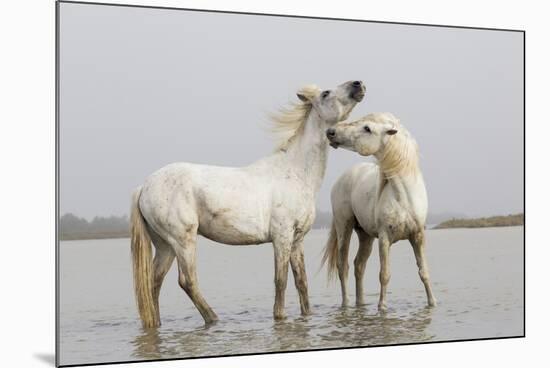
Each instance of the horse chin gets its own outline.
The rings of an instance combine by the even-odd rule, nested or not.
[[[334,148],[335,149],[337,149],[339,146],[339,144],[335,142],[329,142],[330,146]]]
[[[355,101],[357,102],[361,102],[365,96],[365,92],[361,90],[360,90],[350,93],[350,98]]]

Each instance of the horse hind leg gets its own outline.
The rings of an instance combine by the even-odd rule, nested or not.
[[[167,242],[163,240],[160,236],[150,229],[149,232],[153,243],[155,247],[155,255],[153,261],[153,300],[155,304],[156,312],[158,320],[160,321],[159,297],[163,281],[173,262],[175,257],[175,253]]]
[[[364,296],[364,292],[363,281],[366,263],[372,251],[373,242],[374,238],[366,234],[362,229],[356,228],[355,230],[358,236],[359,240],[359,248],[356,256],[354,262],[354,272],[356,284],[356,306],[365,305]]]
[[[184,290],[200,313],[206,324],[210,324],[218,320],[218,317],[208,304],[202,295],[199,289],[196,268],[196,242],[198,225],[194,225],[187,227],[184,233],[172,247],[174,250],[178,265],[178,280],[180,287]]]
[[[428,304],[431,308],[437,305],[437,301],[433,295],[428,268],[425,255],[425,237],[423,232],[420,232],[411,237],[410,242],[413,248],[418,268],[418,272],[421,280],[424,285],[427,297]]]
[[[347,287],[349,268],[349,264],[348,260],[350,240],[353,226],[353,222],[348,221],[340,226],[336,223],[337,238],[339,254],[338,255],[337,269],[340,282],[342,297],[342,306],[346,307],[348,304]]]

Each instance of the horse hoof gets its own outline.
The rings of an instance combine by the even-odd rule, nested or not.
[[[205,326],[210,326],[214,325],[218,322],[218,318],[214,318],[216,319],[205,320]]]

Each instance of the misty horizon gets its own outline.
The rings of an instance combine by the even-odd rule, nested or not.
[[[153,172],[170,163],[181,161],[223,166],[244,166],[272,153],[275,144],[269,132],[268,113],[296,100],[295,93],[301,86],[314,83],[326,89],[348,80],[362,79],[367,87],[366,98],[352,111],[351,120],[375,111],[389,111],[398,117],[416,139],[420,150],[420,165],[427,185],[430,214],[452,213],[472,217],[523,213],[523,34],[515,32],[289,18],[98,6],[63,3],[60,7],[60,61],[59,160],[60,215],[70,213],[86,218],[128,215],[131,193]],[[330,149],[326,175],[318,196],[317,210],[330,213],[330,188],[342,173],[356,163],[373,160],[348,151]]]

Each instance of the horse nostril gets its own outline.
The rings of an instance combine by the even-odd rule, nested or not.
[[[335,130],[336,129],[330,128],[328,129],[327,129],[326,133],[327,137],[334,137],[336,133]]]
[[[360,87],[362,83],[361,81],[355,81],[351,83],[353,84],[352,85],[355,87]]]

